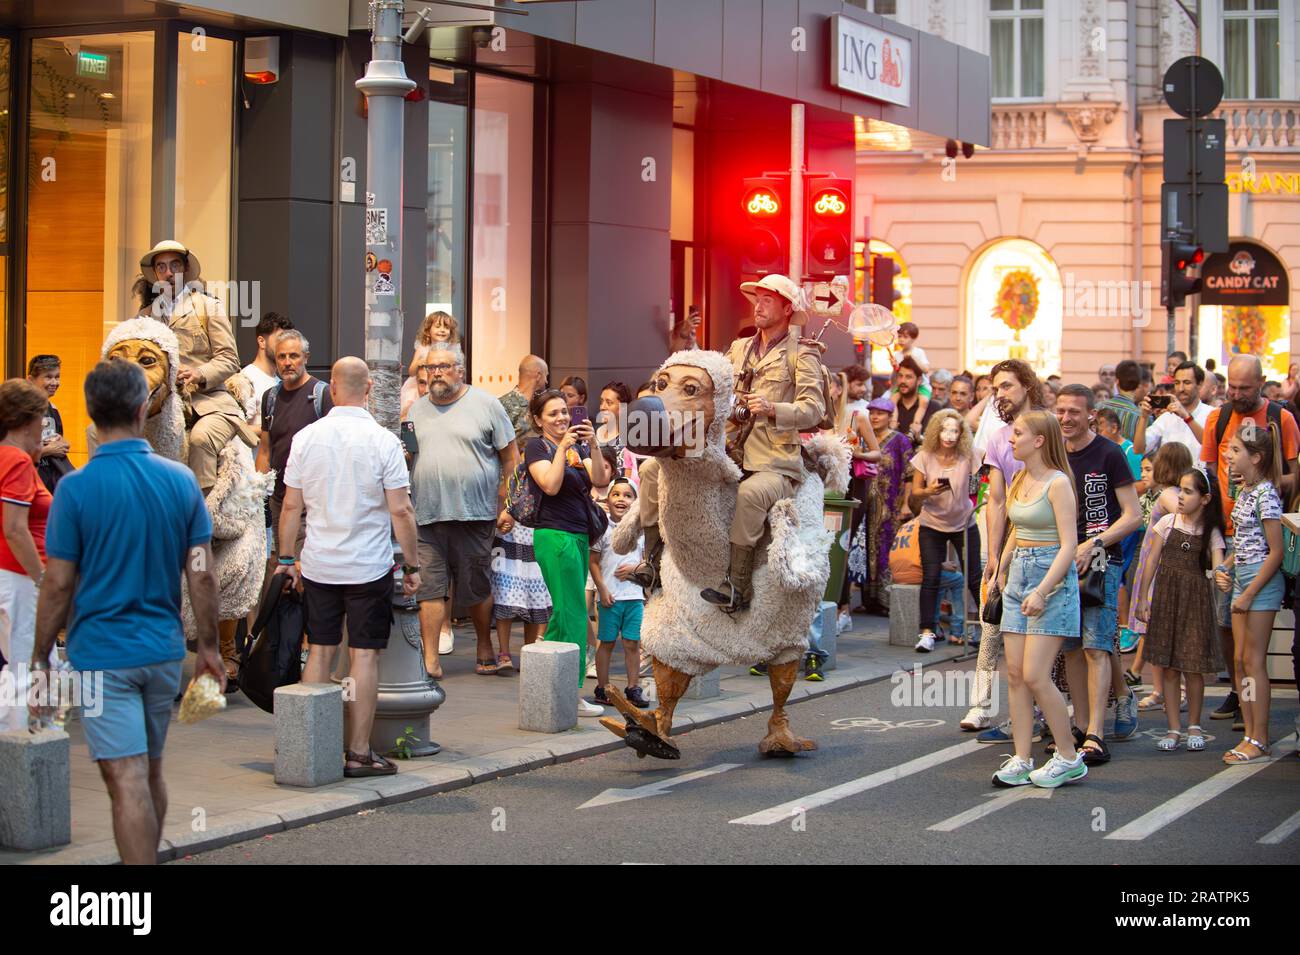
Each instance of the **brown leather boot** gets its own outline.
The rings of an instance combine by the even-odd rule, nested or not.
[[[660,579],[661,563],[664,546],[658,523],[649,526],[644,529],[644,558],[628,579],[638,585],[651,591],[661,589]]]
[[[731,544],[729,568],[725,579],[718,589],[706,589],[701,592],[701,598],[730,614],[748,608],[753,597],[752,579],[755,548],[751,546],[743,546]]]
[[[238,623],[238,620],[221,620],[219,624],[219,650],[226,672],[228,680],[228,686],[236,683],[239,671],[239,655],[236,647],[235,634]]]

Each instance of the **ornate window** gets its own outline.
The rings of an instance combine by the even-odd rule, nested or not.
[[[992,96],[996,99],[1024,99],[1041,98],[1044,94],[1044,25],[1043,0],[990,0],[990,54],[992,62]]]
[[[1278,0],[1223,0],[1223,52],[1225,97],[1229,99],[1279,98],[1279,76],[1280,46]]]

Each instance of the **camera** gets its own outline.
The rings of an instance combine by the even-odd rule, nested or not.
[[[1170,406],[1171,396],[1167,395],[1153,395],[1149,397],[1149,402],[1152,408],[1156,410],[1162,410]]]

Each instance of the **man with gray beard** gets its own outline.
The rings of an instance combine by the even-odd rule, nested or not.
[[[418,447],[412,458],[412,491],[418,529],[422,585],[418,593],[426,672],[435,680],[440,674],[437,638],[447,617],[449,599],[454,592],[455,606],[466,609],[474,623],[477,640],[476,674],[494,674],[499,668],[491,641],[491,548],[495,533],[508,534],[514,523],[505,507],[506,483],[518,464],[516,433],[501,402],[487,390],[465,384],[465,357],[458,344],[434,342],[425,358],[429,384],[428,397],[415,401],[408,413]]]

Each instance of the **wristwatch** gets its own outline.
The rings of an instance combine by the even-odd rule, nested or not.
[[[420,571],[420,565],[402,564],[401,568],[404,575],[418,574]]]

